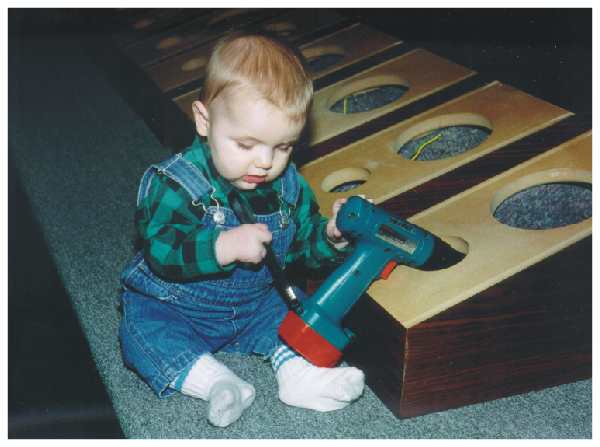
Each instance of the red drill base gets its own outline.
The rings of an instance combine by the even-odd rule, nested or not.
[[[308,325],[294,312],[289,311],[279,328],[279,334],[284,341],[293,349],[314,365],[322,367],[334,367],[340,360],[343,354],[338,349]]]

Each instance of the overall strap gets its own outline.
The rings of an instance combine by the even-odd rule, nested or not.
[[[297,169],[294,163],[290,162],[283,175],[281,179],[282,194],[282,198],[291,206],[295,206],[299,196],[300,188]]]
[[[152,165],[145,172],[139,185],[137,200],[138,207],[142,200],[147,196],[153,177],[158,174],[166,175],[184,188],[188,193],[194,202],[197,202],[214,191],[214,187],[208,182],[200,170],[192,163],[183,158],[182,154],[178,153],[160,163]]]

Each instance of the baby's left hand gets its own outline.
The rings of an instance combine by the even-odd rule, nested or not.
[[[327,236],[331,242],[335,244],[336,246],[343,243],[342,247],[348,243],[343,237],[341,231],[337,228],[336,224],[336,220],[337,214],[343,204],[347,202],[347,198],[342,198],[335,201],[332,207],[332,218],[328,221],[327,226]]]
[[[343,204],[347,202],[348,198],[343,198],[335,201],[332,207],[332,213],[333,217],[328,221],[327,228],[327,237],[334,245],[338,249],[344,248],[348,243],[348,242],[343,236],[341,232],[336,225],[336,218],[339,211]],[[368,199],[363,195],[358,195],[372,203],[373,203],[373,199]]]

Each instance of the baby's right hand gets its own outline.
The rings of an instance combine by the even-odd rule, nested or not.
[[[272,239],[272,235],[265,224],[244,224],[240,226],[220,233],[215,244],[215,250],[217,262],[222,266],[229,264],[236,261],[254,263],[260,263],[266,254],[266,249],[265,244],[270,243]]]

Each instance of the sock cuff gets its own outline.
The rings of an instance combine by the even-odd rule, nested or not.
[[[275,350],[271,357],[271,364],[274,371],[277,372],[282,365],[289,360],[297,356],[295,352],[285,345],[281,345],[280,347]]]
[[[222,378],[227,377],[237,378],[233,372],[213,357],[209,352],[201,356],[180,373],[177,378],[170,383],[170,387],[185,394],[200,398],[207,399],[212,385]]]

